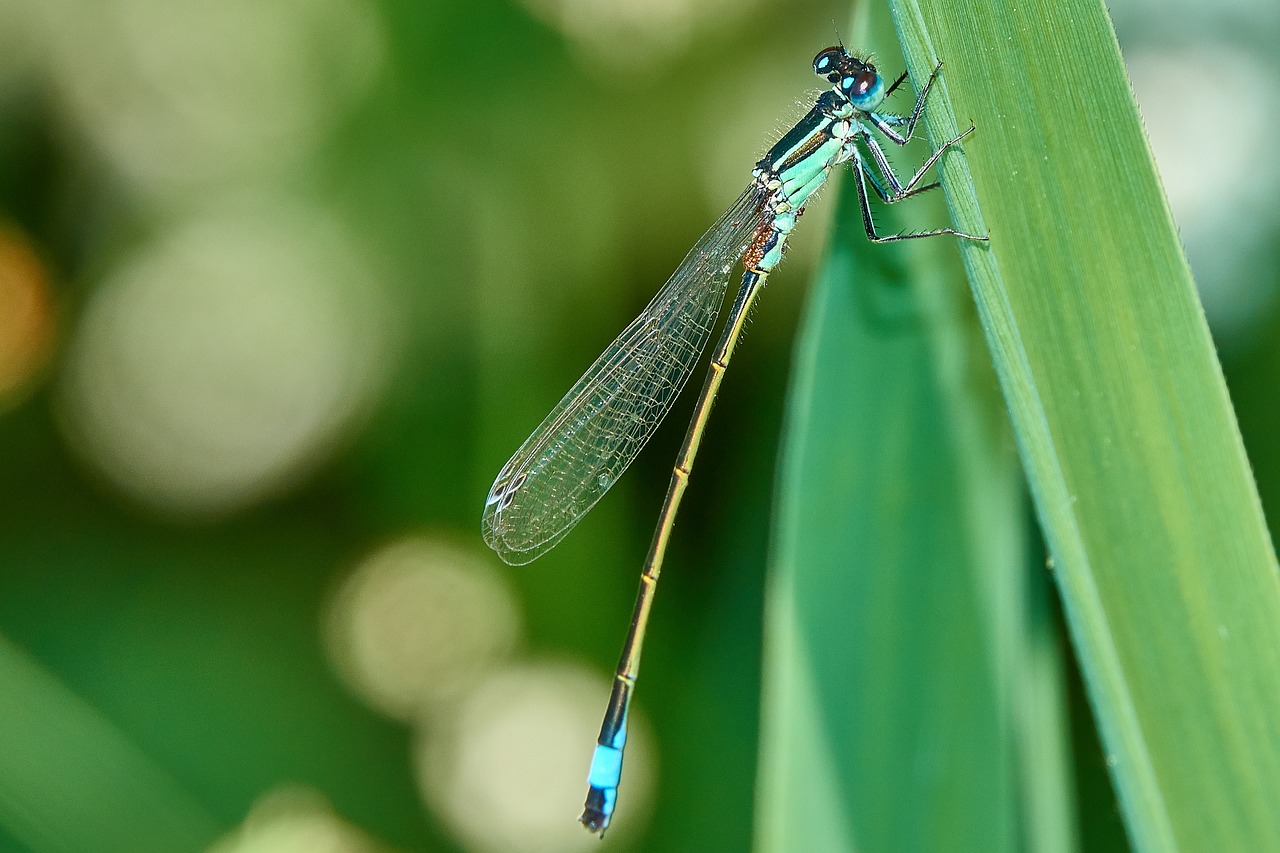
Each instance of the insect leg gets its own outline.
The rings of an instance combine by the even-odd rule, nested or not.
[[[856,176],[856,186],[858,193],[864,229],[869,240],[875,243],[882,243],[950,234],[966,239],[986,242],[989,237],[966,234],[950,228],[944,228],[927,231],[890,235],[881,235],[876,232],[872,216],[866,182],[870,171],[860,152],[856,152],[853,161],[853,170]]]

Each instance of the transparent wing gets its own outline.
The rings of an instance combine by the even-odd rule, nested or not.
[[[482,520],[483,539],[507,563],[518,566],[530,562],[557,544],[621,476],[666,416],[698,360],[718,317],[729,275],[742,256],[760,220],[764,195],[753,183],[699,241],[646,308],[597,359],[500,471],[488,496]]]

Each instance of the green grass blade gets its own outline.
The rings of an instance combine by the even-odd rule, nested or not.
[[[964,483],[930,350],[899,250],[868,254],[864,238],[843,227],[810,303],[799,346],[788,410],[774,555],[768,601],[757,848],[762,851],[936,849],[946,838],[949,850],[1010,851],[1015,841],[1006,724],[998,708],[998,672],[985,599],[971,561],[974,547],[962,513]],[[857,213],[852,185],[844,184],[840,220]],[[1017,539],[1017,522],[1005,535]]]
[[[155,765],[108,722],[18,648],[0,638],[0,729],[6,736],[0,755],[0,826],[34,851],[60,851],[64,853],[94,853],[108,850],[165,853],[203,850],[217,838],[219,825],[170,775]]]
[[[950,240],[878,248],[865,241],[852,183],[844,184],[831,256],[814,292],[800,337],[788,408],[767,619],[757,842],[758,850],[1009,850],[1018,846],[1017,743],[1028,739],[1053,776],[1065,766],[1065,736],[1053,723],[1053,659],[1025,657],[1024,649],[1051,650],[1055,641],[1043,599],[1026,600],[1024,526],[1018,473],[976,320],[966,303],[963,273]],[[1066,784],[1056,785],[1061,807],[1039,796],[1038,850],[1072,850]],[[923,228],[940,221],[946,212],[926,203],[908,211],[885,211],[885,228]],[[893,50],[885,20],[881,38],[867,42],[882,58]],[[1026,642],[1031,628],[1042,630],[1040,643]],[[1030,695],[1027,711],[1009,700]]]
[[[1061,653],[1043,577],[1027,576],[1020,476],[978,322],[967,299],[963,270],[951,239],[873,247],[865,239],[852,183],[844,184],[829,263],[816,286],[800,338],[788,409],[767,620],[757,840],[759,850],[1002,850],[1070,851],[1076,849],[1075,810],[1068,756]],[[946,221],[940,198],[880,211],[881,230],[922,230]],[[870,37],[858,40],[888,68],[901,65],[887,16],[879,17]]]
[[[934,143],[973,121],[979,129],[943,167],[944,184],[958,225],[990,231],[991,245],[963,249],[975,298],[1012,420],[1131,840],[1139,850],[1280,850],[1280,591],[1276,562],[1215,353],[1149,154],[1109,21],[1097,0],[1026,4],[893,0],[891,7],[916,80],[940,57],[946,64],[926,127]]]

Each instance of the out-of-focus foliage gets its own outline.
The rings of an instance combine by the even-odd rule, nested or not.
[[[751,164],[818,88],[808,60],[830,41],[845,4],[591,0],[406,4],[374,1],[8,0],[0,4],[0,649],[0,743],[25,745],[0,761],[0,850],[596,850],[598,843],[573,823],[642,555],[688,401],[624,481],[560,547],[530,568],[510,570],[482,548],[477,530],[484,494],[503,460],[647,298],[748,178]],[[677,530],[652,628],[617,826],[604,845],[643,850],[747,850],[751,843],[759,677],[761,591],[779,419],[799,299],[821,242],[829,199],[812,207],[725,384]],[[1209,7],[1186,9],[1187,30],[1132,0],[1115,10],[1158,156],[1169,145],[1164,177],[1207,298],[1264,500],[1280,500],[1274,393],[1280,374],[1274,167],[1260,157],[1275,111],[1275,11],[1241,2],[1208,26]],[[1216,135],[1214,120],[1161,118],[1228,97],[1232,131]],[[1107,780],[1090,766],[1081,775],[1081,803],[1111,802]],[[1084,757],[1095,762],[1086,715],[1076,708]],[[1194,57],[1190,82],[1162,69]],[[1210,140],[1183,150],[1188,129]]]
[[[0,633],[14,652],[0,658],[0,741],[28,745],[0,768],[0,850],[180,849],[346,849],[593,850],[600,844],[574,822],[644,543],[680,425],[662,432],[643,463],[561,548],[528,570],[503,567],[477,537],[483,495],[504,459],[747,181],[753,161],[816,87],[807,62],[831,28],[823,5],[797,6],[782,27],[760,3],[398,3],[362,0],[19,2],[0,4]],[[726,390],[672,556],[653,631],[620,813],[609,848],[665,849],[748,846],[754,770],[760,593],[774,447],[794,316],[823,228],[815,212]],[[120,791],[87,796],[82,786],[113,779]]]

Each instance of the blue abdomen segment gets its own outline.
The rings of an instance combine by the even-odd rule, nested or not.
[[[618,787],[620,783],[624,749],[627,736],[627,722],[625,712],[615,733],[605,742],[598,743],[594,752],[588,777],[589,789],[580,822],[588,829],[602,836],[610,823],[616,802]]]

